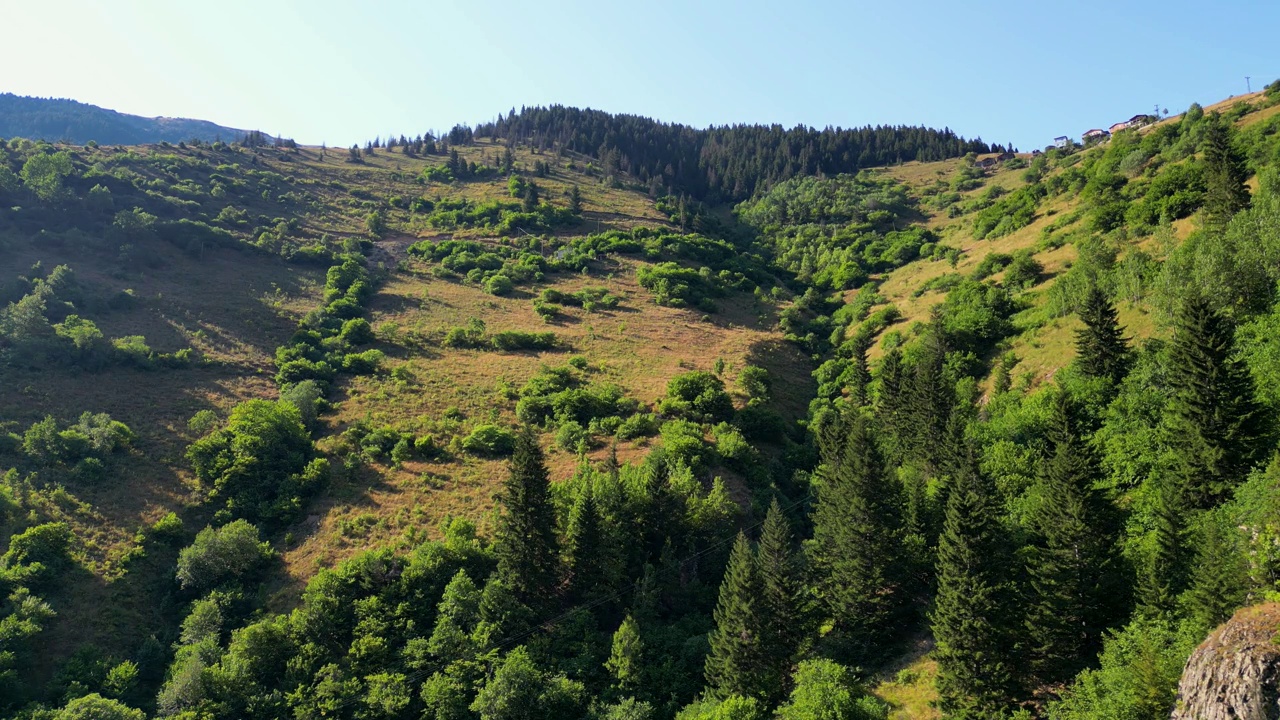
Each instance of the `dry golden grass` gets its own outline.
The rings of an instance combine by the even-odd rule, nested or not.
[[[110,478],[96,483],[69,483],[66,490],[93,510],[82,522],[73,513],[65,517],[83,540],[83,554],[90,567],[104,573],[131,544],[135,529],[180,506],[190,491],[183,452],[190,439],[185,423],[197,410],[212,409],[224,415],[234,404],[252,397],[275,396],[271,359],[275,348],[291,334],[302,312],[319,302],[319,270],[286,264],[229,251],[211,251],[199,262],[161,245],[154,249],[161,256],[158,267],[121,279],[113,276],[105,266],[54,248],[18,248],[0,261],[0,273],[12,277],[41,259],[47,269],[59,263],[69,264],[87,295],[107,296],[128,287],[138,299],[133,309],[89,314],[108,338],[142,334],[154,350],[167,352],[194,346],[208,363],[183,369],[144,369],[116,366],[92,372],[61,366],[38,368],[7,368],[0,389],[0,418],[22,429],[49,413],[62,422],[74,421],[83,411],[105,412],[130,426],[138,436],[131,454],[115,461]]]
[[[475,286],[435,278],[417,260],[391,275],[371,304],[370,319],[382,338],[378,347],[388,354],[387,369],[404,368],[413,380],[399,384],[384,376],[355,378],[343,386],[329,428],[336,433],[357,419],[435,437],[439,443],[464,436],[474,425],[489,422],[515,424],[514,402],[509,396],[545,365],[563,365],[573,354],[586,357],[590,381],[617,384],[630,396],[651,407],[665,394],[666,384],[675,375],[695,369],[710,370],[717,359],[725,360],[724,378],[735,393],[737,375],[748,363],[768,367],[776,380],[774,392],[791,417],[802,417],[808,395],[808,359],[778,336],[768,309],[748,294],[721,301],[722,310],[705,320],[701,312],[658,306],[634,278],[635,261],[622,259],[590,277],[571,275],[551,276],[552,286],[566,292],[597,285],[625,299],[617,309],[587,313],[580,308],[565,307],[563,316],[547,324],[533,311],[529,287],[509,297],[493,297]],[[505,470],[505,463],[457,454],[447,462],[410,462],[399,468],[382,468],[379,477],[359,487],[347,482],[314,503],[305,538],[284,554],[290,574],[301,579],[323,566],[370,546],[394,545],[411,527],[431,534],[441,518],[451,514],[483,519],[492,504],[492,495]],[[441,347],[438,341],[450,327],[465,325],[472,317],[483,319],[489,331],[554,332],[565,347],[564,351],[507,353]],[[553,479],[571,475],[580,461],[577,455],[549,446],[548,457]],[[342,531],[364,513],[382,522],[355,542]],[[643,454],[645,442],[619,443],[618,456],[624,461]],[[591,457],[601,460],[608,448],[599,446]],[[425,347],[405,338],[429,338]]]

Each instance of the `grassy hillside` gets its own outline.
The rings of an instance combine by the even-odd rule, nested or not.
[[[433,275],[439,264],[408,254],[413,242],[465,239],[502,249],[514,241],[482,227],[438,229],[408,199],[520,203],[512,199],[506,177],[451,182],[423,181],[422,170],[446,165],[447,156],[410,157],[381,149],[352,162],[349,152],[196,145],[129,148],[54,147],[74,163],[55,208],[17,207],[6,219],[0,276],[34,278],[64,264],[74,274],[74,299],[51,299],[50,319],[76,312],[94,322],[108,341],[140,335],[146,347],[135,359],[112,358],[90,366],[35,356],[12,363],[0,392],[0,416],[16,436],[46,415],[70,424],[83,412],[106,413],[134,430],[129,449],[106,458],[104,477],[56,467],[36,470],[38,479],[16,492],[34,515],[9,526],[10,533],[38,521],[65,521],[76,537],[71,554],[89,571],[68,583],[50,632],[59,651],[44,657],[51,663],[84,641],[84,619],[100,617],[89,640],[112,652],[128,652],[165,620],[142,599],[165,585],[159,577],[135,587],[143,535],[135,534],[173,511],[196,528],[209,520],[201,488],[183,452],[204,430],[187,425],[202,410],[222,418],[245,399],[278,397],[273,357],[308,313],[323,303],[325,265],[345,247],[362,248],[379,279],[364,314],[377,335],[371,347],[386,355],[375,374],[345,379],[335,388],[317,433],[319,446],[339,456],[347,453],[344,434],[354,424],[434,437],[440,455],[394,463],[384,456],[331,480],[301,516],[274,536],[285,560],[278,573],[279,603],[295,603],[297,588],[318,570],[374,546],[408,547],[436,534],[440,521],[451,514],[471,517],[484,526],[505,460],[466,452],[459,444],[477,424],[515,425],[516,391],[542,368],[584,361],[589,381],[616,385],[648,413],[655,409],[672,377],[695,370],[718,370],[742,405],[747,399],[734,380],[750,364],[770,370],[781,409],[793,420],[803,417],[809,393],[808,362],[774,330],[775,303],[734,291],[712,312],[658,305],[636,279],[636,269],[653,264],[642,257],[604,255],[579,272],[557,272],[500,297],[463,278]],[[513,161],[553,205],[565,208],[571,186],[580,188],[581,218],[545,237],[552,243],[632,228],[675,230],[653,199],[632,189],[602,183],[588,158],[534,154],[518,148]],[[442,346],[447,331],[482,318],[488,332],[555,333],[556,348],[546,351],[496,351]],[[570,294],[601,287],[618,305],[591,309],[567,304],[547,322],[534,312],[533,299],[547,289]],[[615,443],[607,434],[593,440],[587,456],[597,462],[613,451],[622,462],[639,457],[652,440],[647,434]],[[463,162],[497,165],[505,147],[481,142],[454,149]],[[577,452],[557,446],[548,432],[553,474],[565,478],[580,463]],[[123,229],[118,214],[135,204],[153,216],[145,230]],[[89,208],[88,189],[109,186],[113,203],[105,212]],[[202,246],[190,245],[183,221],[202,223],[213,239]],[[387,228],[369,241],[369,214],[378,213]],[[184,350],[194,353],[181,364],[160,358]],[[10,301],[19,300],[31,283],[11,287]],[[551,164],[535,177],[534,164]]]
[[[1191,289],[1209,299],[1231,331],[1264,411],[1280,403],[1280,362],[1274,339],[1273,169],[1280,158],[1280,104],[1270,91],[1167,119],[1091,147],[866,168],[855,174],[778,173],[739,162],[755,193],[681,192],[676,178],[603,149],[588,156],[530,124],[339,149],[197,142],[124,148],[7,141],[0,150],[0,548],[1,627],[0,714],[99,693],[167,716],[468,717],[509,668],[544,687],[532,702],[570,717],[625,717],[629,702],[649,708],[635,717],[711,717],[740,700],[747,718],[837,695],[870,717],[939,718],[953,668],[935,644],[943,519],[965,471],[990,483],[991,525],[1010,546],[1010,584],[1031,599],[1043,532],[1045,459],[1080,422],[1099,461],[1088,485],[1114,515],[1110,567],[1127,574],[1109,615],[1063,670],[1021,669],[1004,707],[1065,719],[1076,672],[1089,673],[1099,652],[1124,653],[1101,629],[1147,643],[1170,669],[1204,617],[1188,613],[1158,630],[1128,623],[1135,575],[1161,547],[1159,486],[1183,457],[1169,422],[1176,379],[1166,344]],[[1128,348],[1125,378],[1086,377],[1075,359],[1079,317],[1096,288],[1115,304]],[[704,661],[763,631],[750,622],[786,629],[752,692],[704,696]],[[1268,517],[1259,439],[1255,459],[1231,472],[1241,495],[1184,512],[1199,534],[1219,519]],[[1212,137],[1227,138],[1254,208],[1217,197]],[[509,528],[520,511],[539,516],[520,540],[558,543],[521,575]],[[551,482],[542,501],[511,489],[544,467]],[[880,584],[851,599],[844,578],[872,567]],[[739,529],[759,541],[731,550]],[[760,594],[776,617],[749,608]],[[541,665],[523,670],[521,646]]]

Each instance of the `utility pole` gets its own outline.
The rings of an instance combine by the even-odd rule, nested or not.
[[[1247,92],[1251,94],[1251,76],[1245,76],[1247,87]]]

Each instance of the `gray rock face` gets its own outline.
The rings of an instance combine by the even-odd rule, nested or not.
[[[1241,609],[1233,618],[1214,630],[1189,658],[1179,684],[1178,702],[1170,720],[1280,720],[1280,646],[1276,640],[1280,625],[1280,604],[1272,603]]]

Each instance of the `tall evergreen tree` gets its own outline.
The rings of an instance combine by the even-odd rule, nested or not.
[[[1098,285],[1094,284],[1089,290],[1084,305],[1079,314],[1085,326],[1076,333],[1077,364],[1086,376],[1106,378],[1117,385],[1128,372],[1130,361],[1128,345],[1118,321],[1118,314],[1114,305]]]
[[[880,422],[886,453],[889,459],[895,462],[900,460],[905,453],[909,440],[909,424],[906,415],[907,398],[901,350],[895,347],[886,351],[876,374],[879,386],[876,410],[876,415]]]
[[[949,348],[940,322],[935,318],[921,344],[922,352],[913,365],[907,396],[906,418],[909,441],[908,457],[926,461],[936,469],[944,460],[942,453],[946,445],[947,429],[956,401],[953,381],[946,370],[946,358]]]
[[[941,707],[948,717],[976,720],[997,717],[1008,707],[1012,693],[1012,639],[1009,627],[1015,614],[1007,574],[1011,558],[1004,540],[1005,533],[999,519],[1000,508],[993,485],[980,471],[971,452],[953,479],[948,499],[943,530],[939,540],[937,568],[938,590],[930,622],[937,645],[938,685]]]
[[[732,550],[720,589],[718,604],[714,611],[715,627],[710,636],[710,651],[705,660],[705,674],[709,689],[717,697],[723,698],[733,695],[760,697],[764,688],[765,647],[761,619],[761,585],[753,550],[745,535],[740,533]]]
[[[765,696],[770,703],[780,702],[790,690],[789,683],[793,662],[807,633],[805,589],[797,558],[793,548],[793,539],[790,526],[778,502],[775,498],[767,513],[762,529],[757,552],[761,588],[760,609],[765,664],[764,687]]]
[[[869,400],[868,391],[871,378],[868,365],[867,354],[871,341],[869,337],[858,336],[852,344],[852,353],[850,359],[847,388],[850,402],[857,408],[867,404]]]
[[[593,594],[602,594],[608,591],[606,572],[605,543],[599,510],[589,483],[578,495],[571,510],[565,537],[566,564],[569,575],[569,595],[575,601],[584,599]]]
[[[1199,536],[1199,546],[1191,576],[1188,598],[1189,613],[1207,627],[1214,627],[1225,621],[1244,603],[1247,583],[1247,572],[1240,549],[1229,529],[1225,527],[1221,519],[1210,513],[1204,517]]]
[[[1174,611],[1177,594],[1181,591],[1184,565],[1184,526],[1182,520],[1183,510],[1178,489],[1172,482],[1166,480],[1154,484],[1155,501],[1153,517],[1152,546],[1146,565],[1142,568],[1138,586],[1138,598],[1143,614],[1154,616],[1166,616]]]
[[[582,210],[582,202],[581,193],[578,185],[576,184],[571,186],[569,193],[569,207],[570,211],[576,214],[581,214]]]
[[[1123,589],[1117,577],[1115,556],[1116,528],[1108,501],[1094,487],[1102,473],[1092,447],[1072,418],[1067,396],[1059,395],[1051,430],[1053,449],[1043,462],[1039,482],[1039,502],[1031,517],[1031,529],[1036,539],[1029,551],[1030,601],[1025,622],[1035,678],[1042,682],[1056,682],[1072,677],[1100,650],[1103,631],[1123,613]]]
[[[550,493],[549,477],[542,451],[531,431],[526,429],[517,437],[508,476],[503,485],[499,498],[501,509],[498,516],[495,538],[495,549],[501,573],[517,600],[535,610],[542,608],[556,594],[560,573],[559,553],[555,530],[555,515]]]
[[[1219,114],[1213,113],[1206,119],[1205,132],[1201,147],[1204,163],[1204,173],[1206,188],[1204,203],[1207,224],[1213,227],[1224,227],[1236,213],[1249,205],[1249,191],[1245,184],[1248,174],[1243,155],[1234,146],[1232,140],[1232,128]]]
[[[1211,306],[1208,300],[1196,295],[1186,301],[1179,315],[1169,350],[1169,375],[1174,397],[1171,409],[1171,441],[1177,455],[1183,496],[1191,507],[1207,508],[1220,503],[1269,450],[1270,419],[1256,398],[1254,383],[1247,366],[1236,354],[1233,323]]]
[[[856,650],[865,650],[886,630],[886,622],[902,598],[899,574],[899,519],[895,513],[898,505],[895,485],[886,480],[882,460],[865,419],[856,413],[841,422],[843,431],[824,438],[817,499],[813,514],[814,531],[810,550],[825,609]]]
[[[540,199],[538,186],[534,181],[530,180],[525,185],[522,208],[524,212],[529,213],[535,212],[539,205]]]

